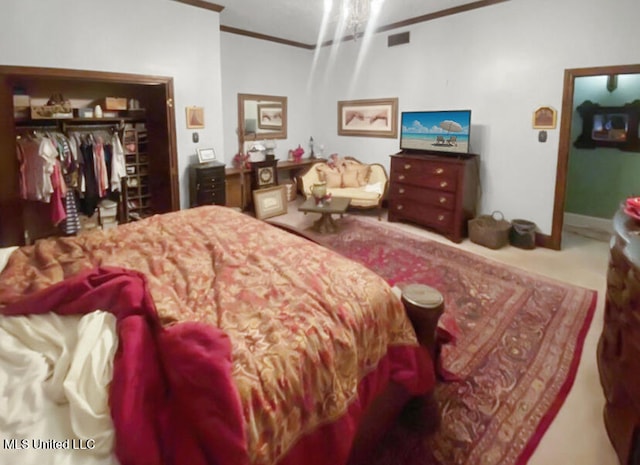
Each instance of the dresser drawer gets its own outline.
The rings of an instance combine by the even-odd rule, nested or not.
[[[457,165],[428,160],[407,159],[409,160],[393,159],[391,166],[391,181],[426,187],[439,190],[446,190],[450,192],[455,192],[457,188],[457,182],[459,170]]]
[[[392,183],[399,183],[411,185],[450,192],[457,192],[457,178],[445,178],[436,176],[428,177],[421,173],[412,171],[408,171],[406,172],[392,172],[390,179]]]
[[[196,181],[196,190],[206,190],[225,189],[225,181],[223,177],[222,179],[216,178],[206,178],[204,179],[200,179]]]
[[[454,216],[452,211],[439,208],[424,204],[415,203],[411,201],[407,202],[391,199],[389,201],[389,215],[393,220],[400,219],[405,219],[418,222],[425,225],[433,227],[444,232],[449,232],[452,230],[453,218]]]
[[[225,205],[225,189],[216,189],[214,190],[198,190],[196,197],[197,205],[205,205],[212,204]]]
[[[220,167],[196,168],[196,178],[198,179],[203,178],[201,179],[210,178],[225,178],[225,170],[224,166]]]
[[[455,209],[455,201],[456,197],[454,193],[443,191],[433,190],[406,184],[392,183],[389,192],[389,198],[399,202],[408,201],[425,204],[449,210]]]

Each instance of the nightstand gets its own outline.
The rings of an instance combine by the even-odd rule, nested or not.
[[[189,165],[190,194],[190,207],[205,205],[225,205],[225,165],[217,161],[208,162],[208,163]]]

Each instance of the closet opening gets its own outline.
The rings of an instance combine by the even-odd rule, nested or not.
[[[164,77],[63,69],[0,66],[0,223],[0,246],[29,244],[39,238],[70,233],[50,219],[54,205],[25,194],[23,172],[25,168],[19,157],[21,146],[28,138],[51,137],[60,149],[73,138],[75,145],[98,141],[94,153],[101,153],[113,136],[117,136],[122,146],[124,164],[122,182],[116,187],[108,161],[112,156],[113,146],[104,152],[105,165],[100,165],[100,158],[96,155],[95,173],[105,174],[99,167],[108,165],[109,189],[98,189],[98,199],[114,201],[118,204],[117,222],[126,222],[154,214],[178,210],[180,205],[179,193],[172,78]],[[87,227],[102,227],[100,216],[105,210],[92,208],[86,185],[69,181],[70,176],[65,181],[76,194],[79,208],[88,216]],[[81,173],[82,180],[92,178]],[[66,167],[71,170],[71,162]]]

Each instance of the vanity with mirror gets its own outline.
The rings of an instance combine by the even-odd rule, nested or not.
[[[250,148],[246,142],[282,139],[287,139],[287,97],[266,95],[239,93],[238,98],[238,148],[245,154]],[[250,198],[251,182],[249,170],[234,167],[226,169],[227,186],[226,188],[227,206],[246,208]]]
[[[250,143],[254,141],[257,143],[268,140],[287,139],[287,97],[255,94],[240,94],[238,96],[238,148],[245,154],[250,148]],[[226,172],[226,206],[244,209],[248,206],[251,196],[251,174],[250,170],[237,167],[227,167]],[[277,164],[277,177],[281,180],[293,180],[297,174],[305,170],[313,163],[322,160],[305,158],[297,162],[287,160],[286,157],[281,157]]]

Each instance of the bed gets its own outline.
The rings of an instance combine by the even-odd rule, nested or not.
[[[298,463],[354,463],[373,437],[390,421],[407,399],[431,392],[436,380],[428,351],[417,343],[415,332],[397,296],[382,279],[365,268],[307,240],[222,206],[207,206],[160,215],[112,229],[65,238],[51,238],[11,251],[0,277],[0,328],[13,342],[0,348],[2,363],[14,363],[14,375],[3,397],[20,401],[18,392],[30,392],[45,380],[59,383],[27,398],[28,415],[16,415],[16,407],[0,406],[0,426],[14,456],[26,458],[19,442],[27,440],[35,454],[34,441],[56,435],[71,463],[158,463],[287,465]],[[12,361],[8,354],[45,352],[43,340],[56,340],[46,360],[49,372],[26,376],[24,357]],[[57,407],[67,404],[65,426],[37,426],[48,416],[31,407],[43,405],[45,397]],[[72,350],[57,341],[56,331],[73,333]],[[36,341],[25,341],[36,333]]]

